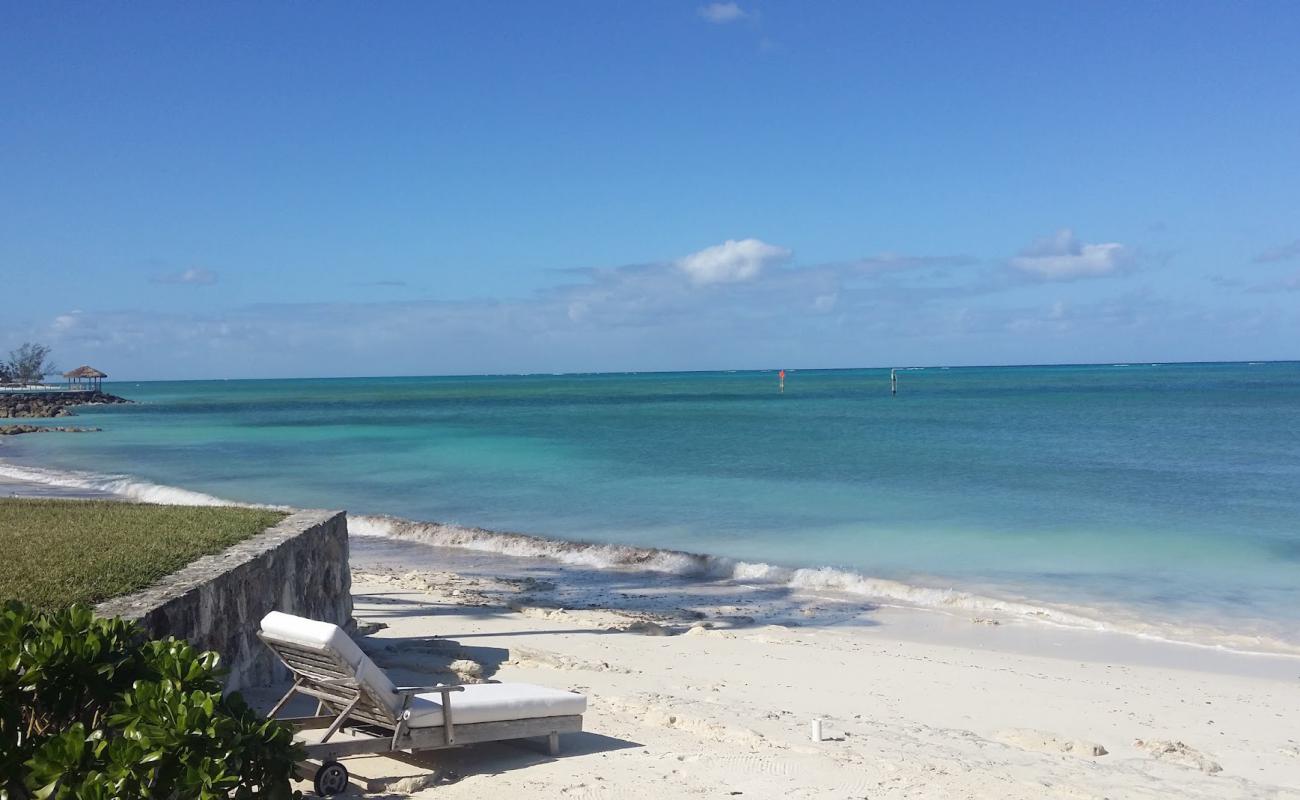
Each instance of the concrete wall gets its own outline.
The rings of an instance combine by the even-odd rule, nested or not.
[[[96,607],[97,614],[138,620],[154,638],[171,635],[186,639],[203,650],[220,652],[224,667],[228,670],[227,691],[262,685],[288,674],[256,635],[260,619],[272,609],[348,626],[351,622],[352,607],[346,515],[340,511],[300,511],[263,532],[216,555],[205,556],[144,591],[105,602]]]

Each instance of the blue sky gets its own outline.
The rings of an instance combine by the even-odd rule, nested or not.
[[[53,344],[60,367],[89,362],[121,378],[163,378],[1300,358],[1300,6],[1290,2],[706,3],[701,2],[140,4],[8,3],[0,15],[0,350],[31,338]]]

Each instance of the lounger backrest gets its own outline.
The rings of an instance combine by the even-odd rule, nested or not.
[[[340,627],[333,624],[279,612],[270,612],[261,621],[261,637],[295,674],[317,682],[351,678],[356,680],[363,697],[354,715],[363,718],[376,715],[375,722],[391,722],[400,710],[401,700],[390,680]]]

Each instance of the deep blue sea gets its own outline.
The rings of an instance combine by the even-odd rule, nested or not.
[[[881,600],[971,610],[992,599],[1078,613],[1080,619],[1181,639],[1233,631],[1269,650],[1279,641],[1300,646],[1300,363],[928,368],[899,372],[898,396],[890,395],[888,370],[790,371],[782,394],[775,371],[121,383],[105,385],[137,405],[85,408],[76,423],[102,426],[101,434],[15,436],[0,447],[0,470],[168,499],[159,484],[242,502],[335,508],[559,539],[686,551],[718,557],[701,561],[628,557],[654,568],[730,572],[742,579],[779,580]],[[567,558],[620,561],[619,550],[563,548]],[[474,534],[475,547],[493,548],[491,534]]]

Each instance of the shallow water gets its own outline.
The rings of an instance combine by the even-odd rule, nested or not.
[[[899,372],[899,396],[890,396],[886,370],[790,371],[784,393],[778,393],[775,372],[139,383],[105,387],[140,404],[84,409],[84,421],[105,428],[101,434],[15,436],[0,452],[10,467],[84,471],[87,485],[105,486],[104,473],[131,476],[111,489],[174,497],[151,482],[244,502],[321,506],[557,538],[705,553],[721,557],[706,564],[662,558],[663,570],[742,570],[745,577],[827,588],[906,603],[984,607],[990,598],[1071,610],[1086,621],[1158,629],[1193,639],[1201,629],[1275,639],[1300,645],[1300,364],[1274,363],[933,369]],[[589,550],[580,558],[620,560],[618,552]]]

